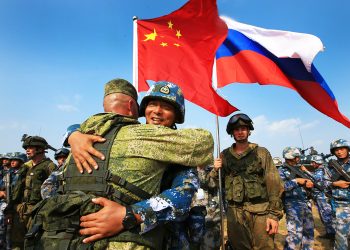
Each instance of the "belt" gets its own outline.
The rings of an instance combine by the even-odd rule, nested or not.
[[[228,201],[229,206],[230,205],[239,206],[243,206],[245,202],[246,203],[257,204],[267,202],[269,201],[267,199],[259,198],[255,198],[253,199],[245,199],[244,201],[240,202],[232,201],[234,200]]]

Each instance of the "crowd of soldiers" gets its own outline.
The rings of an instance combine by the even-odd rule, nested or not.
[[[208,131],[201,129],[177,129],[176,124],[184,123],[185,113],[184,98],[181,89],[175,84],[164,81],[156,82],[138,105],[136,89],[124,79],[114,79],[106,84],[103,105],[105,113],[96,114],[81,124],[68,127],[62,148],[56,150],[41,136],[24,136],[21,143],[25,153],[8,153],[0,156],[0,249],[214,249],[219,249],[223,244],[226,249],[275,249],[274,237],[278,230],[279,222],[285,213],[288,233],[283,249],[313,249],[314,225],[311,207],[311,200],[316,204],[326,231],[324,237],[334,242],[334,249],[348,249],[348,239],[350,223],[350,167],[349,158],[350,144],[345,140],[337,140],[331,143],[330,152],[337,160],[310,150],[311,158],[306,161],[302,150],[296,147],[287,147],[283,151],[284,164],[278,157],[272,158],[268,150],[247,140],[254,128],[252,120],[244,113],[235,114],[229,120],[226,131],[234,140],[233,144],[222,152],[217,159],[213,159],[213,139]],[[227,242],[222,241],[223,214],[227,220]],[[45,154],[49,148],[55,151],[56,166]],[[146,116],[146,125],[138,123],[138,116]]]

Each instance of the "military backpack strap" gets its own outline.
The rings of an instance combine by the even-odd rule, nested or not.
[[[59,190],[60,193],[64,193],[74,191],[82,191],[88,193],[93,193],[99,196],[108,196],[124,205],[137,203],[139,201],[126,194],[114,189],[110,183],[117,185],[131,192],[142,200],[149,199],[151,195],[137,186],[130,183],[123,178],[115,174],[111,173],[108,169],[110,154],[113,143],[116,136],[122,126],[133,124],[134,123],[124,123],[122,117],[117,117],[116,119],[115,126],[110,129],[103,137],[107,140],[103,143],[97,143],[94,145],[95,149],[101,152],[106,156],[106,160],[101,160],[93,156],[100,169],[95,170],[90,174],[86,172],[82,173],[79,172],[72,157],[69,162],[66,171],[63,173],[62,178],[63,185],[60,185]]]

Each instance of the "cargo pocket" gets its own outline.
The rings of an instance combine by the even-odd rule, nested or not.
[[[245,187],[246,193],[246,195],[248,199],[250,199],[261,198],[262,194],[261,185],[258,184],[257,181],[246,180],[245,184],[246,188]]]
[[[233,178],[232,187],[232,191],[231,189],[232,195],[232,200],[236,202],[243,202],[244,195],[243,188],[243,179],[239,176],[237,176]]]

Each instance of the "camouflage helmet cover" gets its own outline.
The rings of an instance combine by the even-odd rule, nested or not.
[[[10,158],[10,160],[19,160],[23,162],[23,163],[27,161],[27,158],[26,154],[19,152],[14,152]]]
[[[318,164],[324,164],[324,160],[323,160],[322,156],[318,155],[312,155],[311,160],[311,162],[314,162]]]
[[[284,159],[291,160],[297,157],[300,157],[301,155],[300,150],[296,147],[287,147],[284,149],[282,154]]]
[[[61,148],[57,150],[54,155],[54,159],[56,160],[60,157],[63,156],[67,157],[69,155],[70,151],[66,148]]]
[[[337,139],[339,140],[334,140],[336,141],[331,142],[330,146],[330,150],[331,154],[335,155],[334,154],[334,150],[337,148],[341,148],[344,147],[349,149],[350,152],[350,145],[348,141],[344,139]]]
[[[172,105],[175,109],[176,117],[174,122],[180,124],[184,122],[185,112],[185,108],[184,97],[181,89],[175,84],[170,82],[164,81],[160,81],[152,85],[150,89],[149,89],[144,97],[141,102],[140,107],[139,113],[140,117],[145,116],[145,110],[147,105],[150,100],[158,99],[167,102]]]
[[[48,149],[48,144],[46,140],[42,137],[38,136],[25,136],[22,140],[23,142],[22,147],[25,149],[30,146],[39,147],[44,149]]]
[[[278,157],[273,157],[273,161],[275,165],[275,166],[279,166],[282,165],[282,160]]]
[[[114,79],[105,84],[105,87],[104,96],[106,96],[113,93],[121,93],[132,97],[136,102],[138,98],[137,92],[135,88],[131,83],[126,80],[122,79]]]
[[[10,159],[12,155],[12,153],[5,153],[1,155],[1,159]]]

